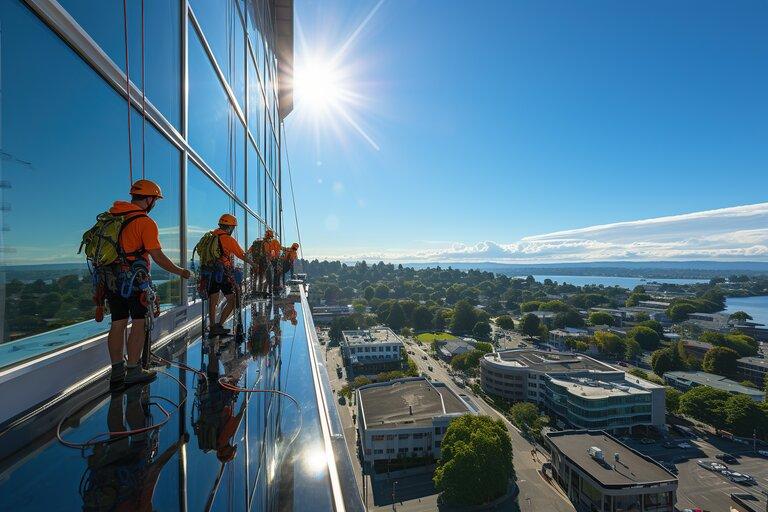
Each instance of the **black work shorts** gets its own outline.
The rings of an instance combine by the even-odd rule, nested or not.
[[[138,292],[134,293],[126,299],[117,293],[107,290],[106,297],[109,307],[112,321],[123,320],[129,318],[136,320],[144,320],[147,314],[147,307],[141,304]]]
[[[230,279],[225,276],[221,283],[219,283],[214,279],[211,280],[208,291],[209,295],[212,295],[221,292],[225,295],[230,295],[234,293],[234,289],[233,284]]]

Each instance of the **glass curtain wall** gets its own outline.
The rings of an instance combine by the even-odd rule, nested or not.
[[[221,213],[233,213],[240,222],[235,236],[245,248],[268,227],[280,234],[279,123],[277,116],[276,60],[269,2],[247,0],[156,0],[145,2],[121,0],[59,0],[61,6],[111,62],[124,81],[126,70],[134,87],[161,117],[142,116],[141,97],[134,99],[130,117],[132,162],[129,166],[128,104],[124,90],[114,86],[106,69],[91,66],[70,44],[35,13],[35,0],[0,0],[0,255],[0,369],[105,333],[110,321],[94,322],[91,279],[83,256],[77,254],[82,235],[115,200],[127,200],[130,182],[143,176],[159,183],[165,197],[150,214],[159,227],[163,249],[174,262],[187,267],[195,244],[204,232],[215,228]],[[154,265],[153,274],[165,310],[187,304],[193,298],[177,277],[168,275]]]

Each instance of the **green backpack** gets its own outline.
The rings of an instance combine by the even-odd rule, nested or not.
[[[119,261],[125,261],[127,256],[141,256],[145,250],[135,251],[129,255],[124,252],[119,242],[120,236],[124,228],[136,218],[146,217],[146,213],[126,218],[125,214],[116,215],[107,211],[98,215],[96,223],[83,234],[78,254],[82,253],[85,248],[85,254],[95,267],[107,266]]]
[[[222,249],[220,243],[219,236],[210,231],[203,236],[194,248],[192,258],[193,259],[196,252],[200,258],[200,264],[203,266],[209,266],[214,264],[222,255]]]

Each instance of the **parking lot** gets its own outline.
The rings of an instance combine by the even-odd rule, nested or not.
[[[676,436],[650,444],[643,444],[638,440],[625,440],[626,444],[661,462],[673,463],[677,469],[679,482],[677,507],[681,509],[698,507],[708,511],[730,511],[732,506],[735,510],[746,510],[731,499],[730,493],[748,493],[754,496],[755,500],[749,502],[754,510],[762,511],[768,510],[764,493],[768,493],[768,457],[759,456],[751,447],[711,435],[704,435],[696,438],[686,438]],[[720,453],[727,453],[736,456],[738,463],[724,463],[730,470],[749,475],[756,481],[752,484],[736,484],[723,475],[706,469],[698,464],[699,460],[721,462],[715,456]],[[665,447],[664,442],[671,440],[688,443],[691,448]]]

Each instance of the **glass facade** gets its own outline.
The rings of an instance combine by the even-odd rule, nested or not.
[[[0,0],[0,155],[0,212],[2,219],[0,246],[0,369],[105,333],[110,322],[94,323],[90,278],[83,256],[77,254],[82,234],[116,200],[126,200],[130,182],[143,176],[159,183],[165,195],[150,215],[159,225],[163,250],[175,263],[186,266],[200,234],[215,227],[219,214],[234,213],[241,223],[235,236],[245,247],[268,226],[279,236],[281,231],[280,124],[277,114],[275,35],[269,2],[237,0],[180,0],[126,1],[126,19],[121,1],[61,0],[60,5],[76,24],[67,34],[53,28],[51,20],[38,14],[35,1]],[[189,303],[191,297],[178,279],[155,267],[152,272],[165,310]],[[124,87],[127,69],[135,89],[130,121],[133,166],[129,166],[127,101]],[[89,49],[107,57],[99,66],[87,58]],[[72,32],[86,36],[84,48],[72,44]],[[147,116],[141,112],[141,90],[146,94]]]

